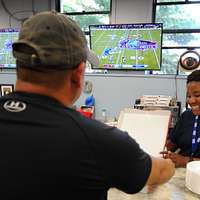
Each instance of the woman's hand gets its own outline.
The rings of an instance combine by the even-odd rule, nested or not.
[[[172,151],[163,151],[159,153],[162,154],[163,158],[167,159],[168,158],[172,160],[175,165],[175,167],[185,167],[189,160],[189,157],[183,156],[179,154],[171,152]]]

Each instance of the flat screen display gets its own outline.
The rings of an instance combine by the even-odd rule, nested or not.
[[[19,31],[19,29],[15,28],[1,28],[0,31],[0,68],[16,68],[16,61],[14,57],[13,58],[12,49],[12,43],[18,39]]]
[[[112,70],[160,70],[161,66],[162,54],[161,56],[162,48],[162,23],[143,23],[141,24],[120,24],[98,25],[89,25],[90,37],[90,46],[93,51],[98,55],[100,62],[99,66],[92,66],[93,69]]]

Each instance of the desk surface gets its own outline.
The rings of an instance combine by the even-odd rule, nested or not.
[[[136,194],[130,195],[122,192],[116,189],[110,189],[108,193],[108,200],[157,200],[198,200],[200,199],[200,195],[194,193],[189,190],[185,187],[185,175],[186,169],[184,168],[177,168],[175,174],[172,179],[168,182],[164,184],[157,187],[154,191],[150,193],[146,193],[146,192],[142,190],[142,191]]]

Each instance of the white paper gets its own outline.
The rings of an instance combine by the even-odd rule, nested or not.
[[[162,156],[158,153],[163,150],[165,145],[171,114],[172,113],[168,110],[158,110],[150,111],[134,109],[126,109],[122,110],[119,117],[118,126],[121,130],[124,130],[128,132],[130,136],[134,138],[140,146],[143,149],[148,153],[153,156]]]

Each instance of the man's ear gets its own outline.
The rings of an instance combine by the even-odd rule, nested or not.
[[[72,71],[71,80],[72,83],[75,84],[76,87],[79,88],[82,86],[83,76],[84,78],[85,66],[85,62],[84,64],[83,62],[79,64],[77,68]]]

